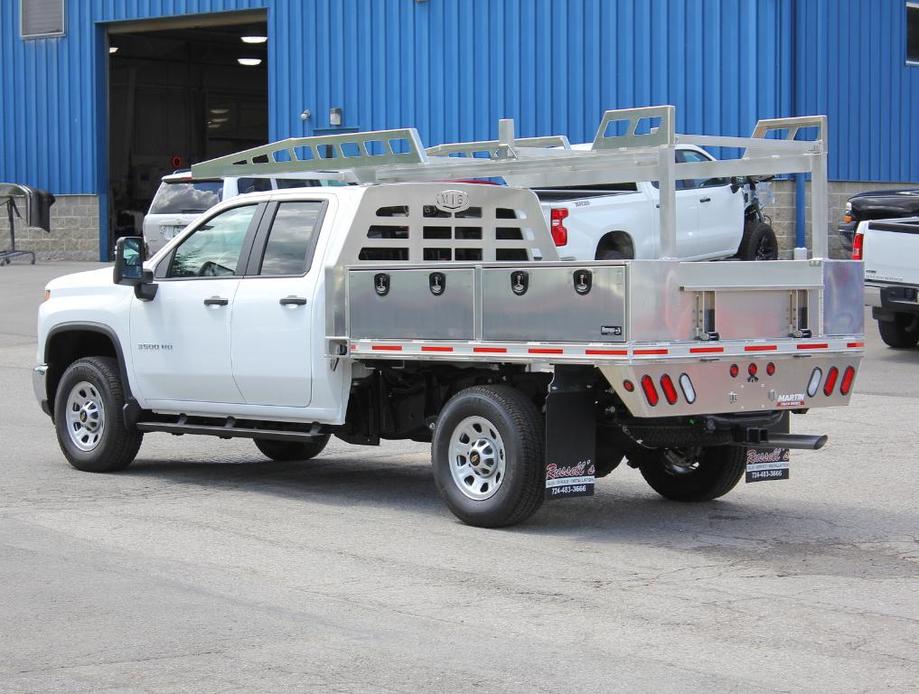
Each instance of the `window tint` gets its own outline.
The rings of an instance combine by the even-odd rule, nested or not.
[[[696,179],[687,179],[683,181],[678,181],[677,189],[684,189],[716,187],[726,185],[730,182],[728,178],[722,178]],[[707,162],[712,160],[703,154],[692,150],[677,150],[676,155],[677,162],[694,163]]]
[[[200,181],[187,181],[163,182],[158,189],[149,209],[149,214],[179,214],[202,213],[220,202],[223,183],[221,180],[202,180]]]
[[[255,192],[271,191],[271,178],[239,178],[237,184],[238,193],[243,194]]]
[[[167,277],[199,277],[228,276],[236,274],[244,239],[256,210],[256,205],[249,205],[228,210],[210,219],[197,229],[177,247]]]
[[[323,202],[284,202],[279,204],[270,231],[259,275],[300,275],[308,269],[314,241],[318,231],[317,227],[323,207]]]

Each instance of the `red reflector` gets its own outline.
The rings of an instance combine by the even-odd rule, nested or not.
[[[774,374],[776,370],[776,366],[773,362],[769,362],[766,367],[766,371],[769,376],[770,374],[770,376]]]
[[[671,378],[668,374],[664,374],[660,380],[661,387],[668,403],[672,405],[676,403],[677,399],[677,392]]]
[[[849,394],[855,377],[855,370],[851,365],[845,369],[840,387],[840,393],[845,396]]]
[[[724,352],[724,347],[715,346],[713,347],[693,347],[689,350],[691,354],[718,353]]]
[[[564,350],[561,348],[529,348],[527,353],[534,354],[563,354]]]
[[[739,368],[737,364],[732,364],[730,367],[730,375],[733,377],[737,377],[739,373]]]
[[[659,396],[655,386],[653,380],[649,375],[644,375],[641,380],[641,385],[649,405],[654,408],[659,403]]]
[[[848,342],[847,344],[847,348],[862,348],[864,347],[864,343],[862,342]]]
[[[776,351],[778,350],[777,345],[750,345],[744,347],[744,351],[749,352]]]
[[[568,239],[568,232],[564,224],[564,220],[568,217],[569,213],[568,208],[551,208],[550,215],[551,224],[550,228],[553,241],[556,246],[566,246]]]
[[[372,345],[371,348],[374,351],[402,351],[402,345],[378,344],[380,345]]]
[[[506,353],[508,348],[499,347],[474,347],[473,350],[474,353]]]
[[[863,260],[864,246],[864,234],[857,231],[853,239],[853,243],[852,260]]]
[[[837,368],[833,365],[828,372],[824,385],[824,394],[828,396],[832,395],[839,373]]]
[[[623,384],[624,389],[628,392],[633,392],[635,388],[634,384],[631,380],[625,380],[624,379]]]
[[[758,369],[756,364],[755,363],[751,363],[748,367],[748,372],[750,376],[756,376]]]
[[[420,347],[422,352],[453,352],[455,348],[448,346],[425,346]]]

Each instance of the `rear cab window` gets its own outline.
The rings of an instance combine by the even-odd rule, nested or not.
[[[223,182],[219,179],[213,180],[187,180],[163,181],[159,187],[151,204],[148,214],[196,214],[206,211],[221,201]]]
[[[291,201],[278,203],[268,233],[264,251],[256,274],[263,276],[283,276],[302,275],[309,271],[311,264],[326,205],[324,201]]]

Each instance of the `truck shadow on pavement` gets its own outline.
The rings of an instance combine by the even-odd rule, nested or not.
[[[593,498],[546,503],[530,520],[516,527],[497,531],[466,528],[450,514],[438,495],[427,459],[400,462],[385,454],[366,458],[334,453],[312,461],[281,463],[244,458],[238,462],[182,462],[143,458],[122,474],[133,477],[150,477],[180,485],[271,495],[329,507],[346,505],[356,513],[362,509],[392,509],[413,516],[412,521],[453,524],[472,533],[516,533],[526,536],[553,536],[596,543],[625,544],[706,553],[719,561],[769,563],[777,575],[794,575],[810,571],[839,575],[872,577],[919,576],[915,533],[879,538],[873,530],[879,527],[910,527],[904,516],[882,518],[890,513],[844,505],[818,508],[801,498],[742,497],[743,485],[730,497],[701,504],[683,504],[664,500],[625,477],[631,470],[619,470],[599,482]]]

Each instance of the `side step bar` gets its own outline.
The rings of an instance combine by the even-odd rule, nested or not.
[[[182,415],[175,422],[153,421],[141,421],[136,424],[136,428],[142,432],[163,432],[175,435],[203,435],[216,436],[223,439],[238,438],[256,438],[279,441],[295,441],[308,442],[322,433],[318,425],[313,425],[309,431],[290,429],[261,428],[257,426],[238,426],[235,419],[231,417],[221,424],[201,423],[189,423],[187,417]]]

